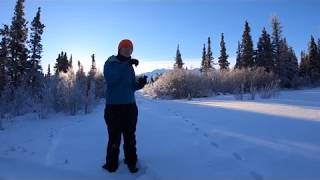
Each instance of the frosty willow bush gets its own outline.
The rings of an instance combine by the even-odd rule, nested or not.
[[[51,111],[69,113],[74,116],[77,112],[81,111],[85,113],[90,113],[98,100],[104,96],[104,86],[102,75],[101,73],[97,73],[93,76],[82,74],[76,73],[72,70],[70,70],[66,73],[60,72],[58,76],[54,76],[50,78],[46,81],[45,86],[43,93],[45,94],[42,103],[41,115]],[[97,91],[96,88],[103,89],[103,90]],[[101,92],[103,94],[97,94]]]
[[[145,87],[145,92],[153,96],[167,98],[185,98],[189,96],[194,97],[208,96],[212,94],[210,87],[210,81],[208,77],[203,76],[198,72],[181,69],[177,69],[167,72],[158,78],[154,83],[150,84]]]
[[[37,113],[40,118],[46,118],[50,113],[59,112],[68,113],[66,114],[74,115],[78,113],[90,113],[99,100],[104,97],[105,90],[104,79],[101,71],[86,75],[85,73],[76,73],[70,68],[67,73],[61,72],[55,75],[43,77],[41,87],[39,92],[35,93],[27,86],[20,86],[13,91],[11,87],[5,87],[5,89],[0,97],[0,119],[3,119],[25,114],[30,112]]]
[[[154,82],[147,85],[144,89],[145,93],[154,97],[165,98],[172,98],[176,99],[181,98],[200,97],[204,97],[220,93],[225,94],[233,94],[241,96],[245,93],[249,93],[251,98],[254,99],[256,94],[260,94],[261,97],[266,98],[272,97],[278,90],[278,82],[273,73],[268,73],[262,68],[256,68],[252,69],[238,69],[230,71],[219,71],[215,70],[205,73],[201,73],[195,70],[175,69],[167,72],[161,76]]]

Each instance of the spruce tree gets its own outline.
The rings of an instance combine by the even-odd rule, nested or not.
[[[78,68],[76,74],[76,79],[83,81],[84,81],[84,80],[86,77],[83,66],[79,60],[78,62]]]
[[[59,75],[59,71],[60,73],[62,68],[61,67],[61,53],[59,53],[57,59],[56,57],[56,62],[54,67],[55,73],[55,75]]]
[[[288,45],[285,39],[280,43],[280,54],[279,58],[280,58],[279,64],[276,64],[280,67],[284,67],[278,72],[280,74],[278,74],[280,81],[281,88],[282,87],[288,87],[290,86],[290,82],[288,78],[287,77],[288,72],[286,67],[289,59],[289,52],[288,54],[289,49]]]
[[[320,74],[320,39],[319,37],[317,46],[318,50],[317,52],[318,56],[317,61],[318,67],[318,71]],[[320,79],[319,78],[319,80],[320,80]]]
[[[281,87],[290,88],[293,86],[293,82],[297,76],[298,74],[298,61],[296,56],[292,48],[293,47],[289,47],[287,42],[285,38],[281,41],[280,46],[280,57],[279,55],[280,60],[279,64],[281,68],[282,66],[280,73],[279,71],[279,75],[280,83]]]
[[[8,57],[8,53],[9,35],[9,27],[6,25],[5,24],[1,30],[0,28],[0,35],[1,39],[0,44],[0,97],[1,95],[1,91],[3,91],[6,84],[8,80],[7,73]]]
[[[207,57],[206,52],[206,48],[205,44],[203,44],[202,59],[201,63],[200,72],[204,72],[205,67],[204,66],[206,59],[206,55]]]
[[[309,59],[307,55],[303,50],[301,53],[301,58],[299,68],[299,75],[302,77],[306,78],[310,78],[310,66]]]
[[[92,109],[92,105],[95,99],[97,99],[97,94],[96,87],[97,83],[96,78],[97,71],[95,59],[95,55],[93,53],[91,57],[91,62],[92,62],[90,70],[88,74],[87,81],[86,95],[85,108],[85,113],[89,113]]]
[[[205,73],[209,72],[209,71],[214,69],[213,65],[214,65],[213,59],[214,59],[212,54],[211,45],[211,40],[209,36],[208,38],[208,42],[207,51],[205,48],[205,44],[204,47],[202,57],[201,67],[202,66],[200,69],[201,72]]]
[[[267,72],[273,71],[274,66],[273,68],[272,52],[272,47],[271,43],[270,36],[267,32],[265,28],[263,28],[262,33],[257,44],[257,47],[255,61],[255,65],[259,67],[264,67]]]
[[[62,51],[58,56],[57,60],[56,58],[56,63],[54,67],[55,71],[56,76],[57,75],[61,72],[67,73],[69,68],[72,68],[72,57],[71,55],[69,62],[68,60],[67,53]],[[71,64],[70,62],[71,60]]]
[[[7,59],[9,52],[8,53],[9,44],[9,40],[10,42],[9,36],[10,31],[8,25],[3,25],[3,27],[4,28],[0,29],[0,35],[1,39],[0,44],[0,57],[6,57]]]
[[[41,37],[43,33],[43,30],[45,26],[41,22],[40,18],[41,14],[41,10],[39,6],[37,13],[36,14],[36,15],[31,23],[31,29],[30,27],[31,33],[31,37],[29,42],[30,52],[30,62],[32,67],[37,71],[41,71],[41,67],[40,62],[42,55],[41,56],[42,50]]]
[[[27,63],[28,55],[28,50],[26,45],[28,33],[27,24],[28,23],[25,18],[24,7],[24,0],[17,0],[16,5],[14,10],[14,14],[10,28],[9,55],[9,65],[8,72],[9,70],[9,75],[14,86],[17,86],[25,76],[30,68],[28,61]]]
[[[296,78],[297,78],[299,74],[299,70],[298,59],[292,47],[289,47],[288,54],[289,52],[289,57],[287,69],[288,69],[288,78],[290,82],[290,88],[293,88],[295,86],[294,82],[295,84]]]
[[[174,68],[178,69],[182,69],[183,68],[183,64],[184,64],[182,60],[181,54],[180,51],[179,46],[178,44],[177,48],[175,60]]]
[[[96,99],[99,99],[105,97],[105,91],[106,87],[105,82],[103,75],[104,74],[99,71],[98,70],[96,75],[95,82],[96,80],[95,89],[95,93]]]
[[[50,64],[48,64],[47,73],[45,77],[47,78],[51,78],[52,75],[51,72]]]
[[[77,98],[77,104],[76,102],[77,108],[77,110],[86,108],[87,90],[87,81],[86,74],[85,74],[83,66],[79,60],[78,62],[78,69],[76,73],[76,77],[75,86],[74,88],[75,92],[73,92]]]
[[[320,37],[318,40],[318,44],[317,45],[318,49],[319,61],[320,59]]]
[[[208,42],[207,51],[205,64],[206,68],[204,69],[211,70],[209,69],[214,69],[214,61],[213,61],[214,59],[213,54],[211,48],[211,39],[212,38],[208,37]]]
[[[6,58],[4,57],[0,57],[0,97],[2,92],[3,91],[5,86],[7,82],[7,77],[6,77],[7,75],[5,66]]]
[[[95,54],[92,54],[91,56],[92,60],[91,69],[92,71],[96,71],[98,69],[96,67]]]
[[[274,69],[274,73],[279,76],[280,76],[281,70],[282,68],[280,64],[281,64],[280,53],[280,48],[283,37],[282,39],[282,27],[280,23],[279,19],[277,16],[273,16],[272,19],[271,26],[272,24],[272,43],[273,57]]]
[[[87,89],[87,95],[88,97],[90,93],[92,93],[96,94],[95,89],[96,85],[97,81],[96,83],[97,70],[96,65],[95,56],[96,55],[92,54],[91,59],[91,67],[88,74]]]
[[[221,36],[220,49],[221,47],[220,52],[220,57],[217,59],[219,59],[218,63],[219,61],[220,70],[229,70],[229,65],[230,63],[228,61],[228,53],[227,55],[226,50],[224,38],[224,34],[222,32]]]
[[[95,59],[95,55],[93,53],[91,56],[91,67],[88,74],[89,74],[89,78],[90,78],[94,79],[97,72],[96,63]]]
[[[312,83],[315,83],[320,80],[320,62],[318,58],[319,58],[318,52],[318,48],[314,38],[312,35],[311,38],[308,49],[308,57],[310,65],[310,75]]]
[[[236,53],[237,57],[236,58],[236,62],[234,68],[235,69],[240,69],[241,65],[241,45],[239,41],[238,40],[237,52]]]
[[[69,59],[67,64],[65,64],[63,65],[69,68],[73,68],[73,60],[72,53]],[[67,60],[67,57],[63,57],[66,58]],[[65,56],[66,56],[66,55],[65,54]]]
[[[242,36],[241,49],[240,64],[240,68],[249,68],[254,66],[254,52],[252,38],[250,34],[250,27],[248,22],[246,20],[245,22],[245,26],[244,31]]]
[[[41,56],[42,50],[41,37],[43,33],[43,30],[45,26],[40,22],[41,11],[40,7],[39,7],[35,17],[34,18],[31,24],[31,37],[29,42],[30,52],[30,61],[29,59],[30,67],[29,78],[31,82],[32,91],[35,93],[39,92],[40,84],[41,86],[42,72],[42,68],[40,63],[42,55]]]

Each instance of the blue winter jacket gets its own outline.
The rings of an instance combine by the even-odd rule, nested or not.
[[[141,88],[142,87],[139,87],[137,80],[136,82],[135,72],[131,64],[130,65],[128,61],[120,61],[116,56],[112,56],[107,59],[107,60],[104,65],[104,76],[106,83],[106,104],[126,104],[135,103],[135,91]]]

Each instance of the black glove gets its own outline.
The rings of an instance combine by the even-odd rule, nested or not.
[[[132,65],[138,66],[139,62],[139,60],[135,59],[130,59],[129,64]]]
[[[144,87],[146,85],[147,81],[147,76],[143,75],[145,76],[139,77],[137,81],[138,81],[138,88],[140,89]]]

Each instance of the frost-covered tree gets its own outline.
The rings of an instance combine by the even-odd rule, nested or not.
[[[76,78],[74,88],[74,90],[73,95],[74,93],[77,98],[76,103],[77,108],[76,109],[77,111],[81,109],[84,109],[85,105],[86,94],[87,86],[87,81],[86,74],[85,74],[83,66],[79,60],[78,62],[78,69],[76,73]]]
[[[95,92],[96,100],[98,100],[102,98],[105,98],[105,93],[106,89],[105,80],[102,72],[101,71],[97,71],[96,76],[95,82],[96,80],[95,88]]]
[[[97,72],[97,70],[95,56],[93,53],[91,56],[91,67],[88,74],[89,77],[94,78]]]
[[[97,82],[96,81],[97,76],[97,71],[95,59],[95,55],[93,54],[92,53],[91,60],[91,67],[88,74],[87,81],[86,93],[85,96],[86,96],[85,103],[85,110],[84,108],[85,113],[87,113],[91,112],[96,99],[96,86]]]
[[[96,84],[95,77],[92,79],[89,78],[89,75],[87,81],[87,86],[85,90],[85,100],[84,104],[85,102],[84,110],[85,114],[90,113],[92,110],[95,103],[96,97],[96,90],[95,86]]]
[[[23,77],[21,77],[21,81],[18,87],[14,88],[12,100],[12,107],[11,105],[12,110],[12,114],[17,116],[22,115],[29,112],[33,112],[34,111],[36,107],[36,102],[34,98],[33,100],[32,92],[29,85],[27,81],[27,76]]]
[[[39,106],[40,104],[39,111],[39,117],[42,119],[47,118],[50,113],[54,111],[55,97],[54,95],[56,86],[57,86],[57,82],[55,78],[55,77],[52,76],[50,70],[50,63],[48,66],[48,71],[42,82],[43,83],[42,86],[40,97],[41,97],[40,99]]]

